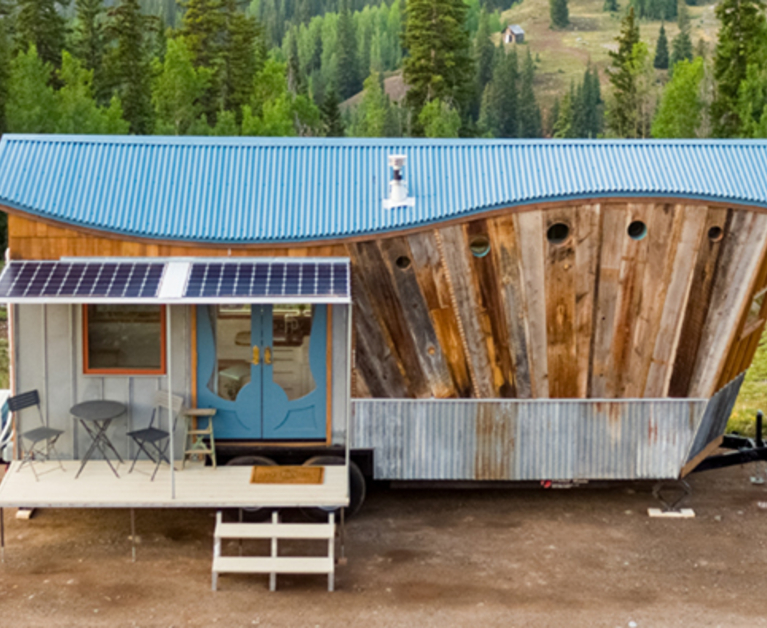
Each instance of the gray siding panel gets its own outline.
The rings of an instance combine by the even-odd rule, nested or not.
[[[376,479],[421,480],[548,480],[595,479],[665,479],[678,477],[706,406],[706,400],[552,400],[530,401],[504,400],[354,400],[353,408],[351,447],[374,449],[374,474]]]
[[[710,443],[723,434],[745,377],[744,372],[718,391],[710,400],[707,405],[701,422],[696,432],[695,437],[687,457],[688,462],[696,456]]]

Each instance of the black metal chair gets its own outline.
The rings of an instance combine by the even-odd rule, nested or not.
[[[38,390],[32,390],[9,398],[7,402],[9,410],[15,414],[27,408],[36,407],[40,423],[40,427],[21,432],[20,447],[22,455],[21,463],[17,469],[17,473],[27,462],[34,473],[35,479],[39,481],[39,477],[34,462],[50,460],[52,451],[54,453],[62,471],[65,470],[54,444],[65,431],[46,426],[41,410]],[[29,441],[29,447],[25,448],[24,440]]]
[[[133,472],[137,461],[142,451],[155,465],[151,478],[152,482],[163,460],[169,464],[171,463],[166,454],[170,441],[170,431],[155,426],[155,419],[159,425],[159,416],[163,408],[168,410],[168,393],[164,391],[156,391],[151,419],[147,427],[129,432],[126,434],[133,439],[137,446],[136,452],[129,473]],[[172,424],[171,431],[175,432],[178,419],[183,403],[183,398],[173,394],[172,401],[171,417],[168,424]]]

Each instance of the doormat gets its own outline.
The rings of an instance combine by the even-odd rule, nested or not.
[[[253,466],[250,481],[251,483],[266,484],[322,484],[324,480],[324,467],[318,466]]]

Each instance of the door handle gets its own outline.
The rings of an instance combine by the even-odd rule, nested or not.
[[[266,347],[264,353],[264,362],[267,366],[272,364],[272,354],[271,349],[270,347]]]
[[[255,365],[259,365],[260,359],[260,354],[259,347],[257,346],[253,346],[253,358],[252,363]]]

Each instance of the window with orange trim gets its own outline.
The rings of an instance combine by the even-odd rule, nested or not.
[[[166,361],[165,306],[136,304],[83,305],[83,330],[84,370],[85,374],[146,375],[155,375],[164,374],[166,370]]]

